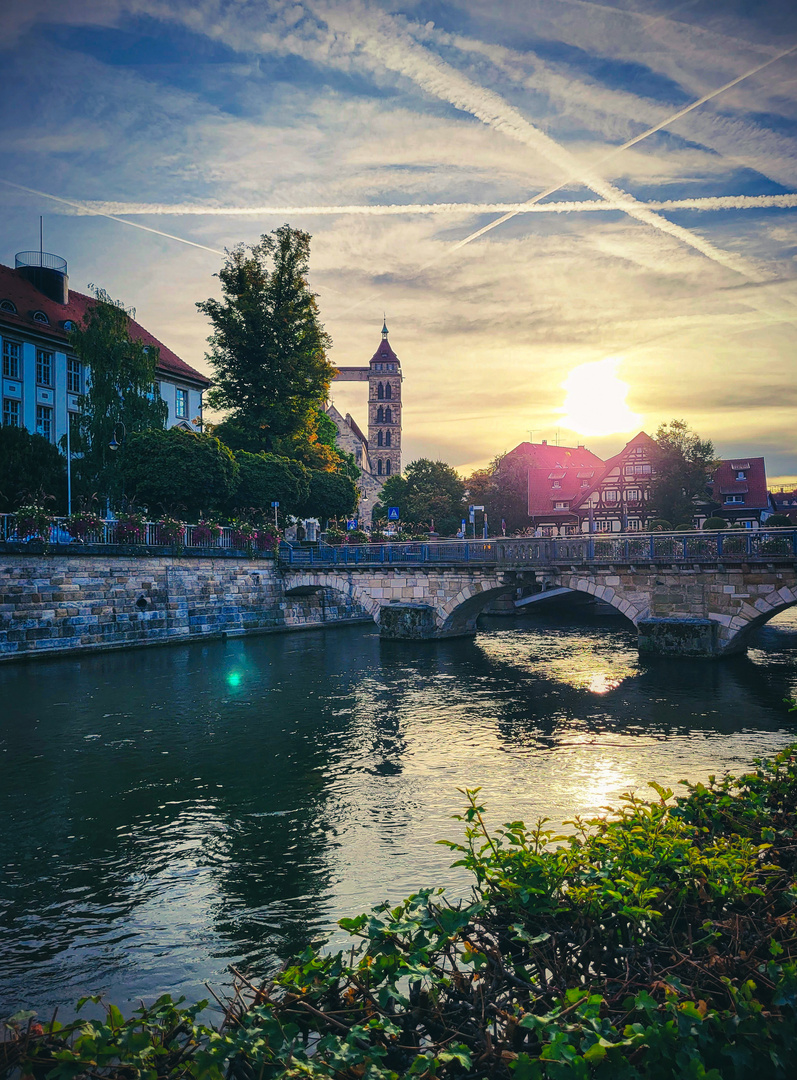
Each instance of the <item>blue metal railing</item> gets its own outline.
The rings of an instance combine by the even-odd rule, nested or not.
[[[600,534],[547,538],[535,537],[476,541],[456,540],[428,542],[329,545],[321,543],[315,548],[298,549],[283,543],[278,552],[279,563],[291,567],[310,566],[404,566],[430,564],[528,566],[593,563],[659,563],[766,562],[779,559],[797,559],[797,528],[756,529],[719,532]]]

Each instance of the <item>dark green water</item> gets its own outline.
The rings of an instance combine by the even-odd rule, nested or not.
[[[463,803],[457,787],[481,785],[492,821],[546,815],[559,822],[577,813],[590,813],[651,778],[667,784],[742,767],[797,737],[797,713],[789,717],[782,699],[797,692],[797,618],[793,610],[768,624],[748,656],[720,663],[639,663],[633,639],[619,620],[575,616],[488,624],[475,640],[443,643],[381,643],[370,626],[238,639],[0,668],[0,1017],[21,1006],[63,1012],[83,993],[105,991],[120,1004],[166,991],[207,997],[202,982],[223,983],[229,962],[256,973],[335,928],[335,919],[432,883],[463,891],[468,884],[435,839],[459,834],[450,817]]]

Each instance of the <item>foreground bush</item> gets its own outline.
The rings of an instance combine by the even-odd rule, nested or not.
[[[450,904],[441,891],[424,890],[394,907],[385,905],[340,924],[357,939],[353,951],[326,956],[310,948],[259,987],[240,976],[218,1032],[196,1022],[204,1003],[187,1010],[165,998],[125,1022],[117,1009],[109,1008],[106,1022],[40,1028],[23,1014],[9,1022],[10,1040],[0,1046],[0,1066],[38,1077],[146,1077],[248,1080],[303,1077],[380,1080],[414,1077],[609,1080],[694,1078],[729,1080],[792,1078],[797,1067],[797,886],[797,748],[791,748],[743,777],[690,786],[681,798],[655,784],[652,802],[628,794],[610,819],[574,820],[570,836],[554,836],[542,821],[531,830],[518,821],[488,831],[476,789],[467,793],[464,842],[449,845],[474,878],[472,903]]]

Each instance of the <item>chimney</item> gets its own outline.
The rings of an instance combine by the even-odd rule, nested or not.
[[[543,439],[541,445],[547,446],[547,439]]]
[[[585,448],[583,444],[579,444],[577,447],[578,450],[582,450],[582,452]]]

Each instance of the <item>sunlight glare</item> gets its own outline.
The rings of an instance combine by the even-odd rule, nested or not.
[[[566,393],[564,405],[561,409],[563,426],[584,436],[600,436],[628,432],[639,426],[640,417],[631,411],[626,402],[629,385],[618,378],[619,358],[611,358],[582,364],[571,371],[562,385]]]

